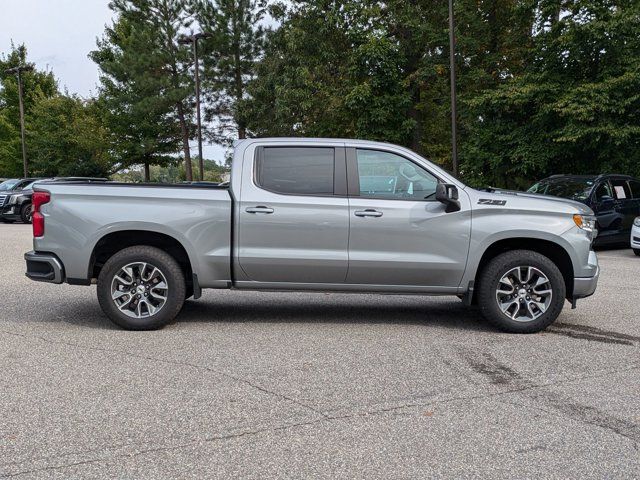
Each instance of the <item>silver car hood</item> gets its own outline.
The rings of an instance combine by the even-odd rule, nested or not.
[[[524,201],[530,209],[539,209],[542,211],[551,211],[566,210],[566,207],[571,207],[571,209],[575,209],[575,213],[587,215],[595,215],[591,208],[582,202],[549,195],[502,189],[491,189],[491,191],[473,190],[479,197],[488,198],[498,198],[507,200],[514,197],[520,205]]]

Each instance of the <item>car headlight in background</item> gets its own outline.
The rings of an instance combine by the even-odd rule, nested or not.
[[[594,217],[584,215],[576,214],[572,216],[576,225],[581,229],[590,232],[596,231],[596,222]]]
[[[8,200],[7,204],[13,205],[17,203],[20,196],[21,195],[11,195]]]
[[[585,232],[588,238],[592,241],[595,239],[598,233],[596,226],[596,221],[595,217],[586,215],[575,214],[573,217],[574,222],[576,226]]]
[[[640,227],[640,217],[636,217],[634,221],[634,226]]]

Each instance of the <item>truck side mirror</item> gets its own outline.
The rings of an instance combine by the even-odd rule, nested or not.
[[[459,211],[461,208],[459,200],[459,196],[457,187],[452,184],[438,183],[436,187],[436,194],[435,198],[439,201],[447,206],[445,212],[448,213]]]

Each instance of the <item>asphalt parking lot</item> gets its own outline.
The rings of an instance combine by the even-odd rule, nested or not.
[[[557,323],[544,333],[524,336],[498,333],[455,298],[404,296],[206,291],[201,300],[188,302],[177,323],[157,332],[127,332],[114,328],[99,309],[94,288],[32,283],[24,277],[23,253],[31,248],[30,226],[0,224],[0,477],[14,478],[639,478],[640,470],[640,260],[629,250],[599,251],[602,273],[597,295],[579,302],[577,311],[566,306]]]

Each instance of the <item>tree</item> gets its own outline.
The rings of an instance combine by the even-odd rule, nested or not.
[[[197,5],[198,21],[203,31],[212,34],[211,38],[203,42],[203,56],[204,72],[202,85],[207,105],[204,117],[209,121],[214,120],[217,128],[212,137],[215,142],[228,145],[230,135],[241,139],[246,138],[248,121],[243,106],[246,95],[247,83],[255,77],[255,68],[262,52],[264,37],[264,28],[260,25],[265,12],[262,0],[198,0]]]
[[[16,75],[5,74],[5,70],[21,65],[35,66],[27,60],[27,48],[23,45],[16,46],[12,44],[9,54],[0,58],[0,174],[7,176],[22,176],[22,160],[18,98],[18,87]],[[35,70],[22,73],[24,107],[26,117],[30,114],[37,100],[49,98],[57,94],[57,83],[52,73]],[[34,130],[28,119],[25,123],[27,132]],[[27,140],[27,155],[31,159],[30,145]]]
[[[95,100],[85,101],[73,96],[59,95],[51,98],[40,98],[34,105],[28,117],[29,122],[32,127],[28,137],[31,154],[31,169],[33,175],[46,177],[57,176],[85,176],[106,177],[111,173],[113,162],[110,156],[108,131],[102,124],[100,107]]]
[[[534,33],[527,61],[521,75],[511,77],[497,88],[484,91],[466,103],[470,111],[469,138],[463,149],[463,173],[474,182],[523,187],[530,184],[531,179],[555,173],[596,173],[613,172],[640,175],[640,38],[637,33],[640,22],[640,5],[632,0],[602,0],[597,2],[582,0],[542,0],[535,3],[536,17],[531,29]]]
[[[192,101],[193,85],[188,70],[191,60],[190,49],[177,43],[178,36],[192,24],[188,0],[113,0],[109,6],[118,15],[112,26],[107,27],[103,38],[98,41],[98,49],[89,54],[101,70],[101,96],[107,111],[105,121],[113,135],[112,140],[113,149],[122,168],[135,164],[145,164],[145,178],[149,180],[149,164],[165,165],[176,159],[170,155],[177,152],[181,143],[185,162],[187,178],[191,180],[192,176],[189,142],[193,132],[191,115],[187,106]]]
[[[271,11],[281,26],[268,34],[264,57],[257,68],[257,78],[249,84],[248,115],[250,128],[258,134],[293,135],[348,136],[393,142],[405,145],[443,165],[450,165],[450,119],[447,14],[446,2],[432,0],[425,2],[407,2],[402,0],[329,2],[312,0],[285,7],[276,5]],[[522,64],[522,51],[527,45],[527,18],[519,9],[518,0],[494,0],[486,2],[460,0],[455,3],[459,20],[458,43],[458,86],[461,98],[472,97],[484,88],[494,88]]]

